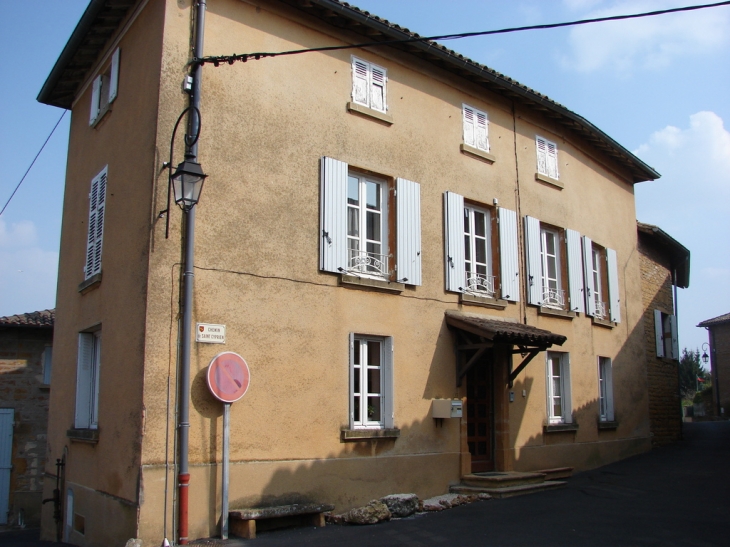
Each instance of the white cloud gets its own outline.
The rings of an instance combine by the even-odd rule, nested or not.
[[[607,67],[623,73],[628,73],[634,70],[656,70],[667,67],[676,59],[710,53],[728,42],[730,34],[726,31],[730,23],[730,9],[722,8],[709,9],[628,20],[591,24],[572,28],[568,39],[571,51],[561,59],[565,68],[586,72],[590,72]],[[686,0],[618,0],[605,7],[580,16],[589,18],[638,13],[667,9],[686,5]],[[590,0],[564,0],[567,7],[575,9],[589,9],[598,3]]]
[[[35,311],[54,307],[58,264],[58,253],[41,249],[37,244],[37,231],[34,223],[30,221],[22,221],[9,226],[0,218],[0,316]]]

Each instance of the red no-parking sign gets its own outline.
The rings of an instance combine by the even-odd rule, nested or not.
[[[208,386],[212,394],[221,401],[229,404],[238,400],[246,393],[250,383],[250,370],[245,360],[239,354],[232,352],[223,352],[213,358],[208,368],[207,377]]]

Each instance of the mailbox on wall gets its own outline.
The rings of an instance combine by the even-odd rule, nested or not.
[[[461,400],[443,399],[434,399],[432,402],[432,417],[436,419],[453,418],[461,418],[463,413]]]

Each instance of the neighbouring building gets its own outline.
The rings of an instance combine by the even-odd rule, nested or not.
[[[219,351],[235,351],[247,359],[252,377],[249,392],[231,407],[231,505],[252,507],[308,500],[334,504],[337,512],[389,493],[414,492],[422,497],[443,493],[469,472],[594,467],[651,449],[651,426],[641,259],[638,252],[634,184],[658,178],[658,173],[581,116],[537,92],[437,44],[423,41],[271,57],[253,54],[417,38],[412,32],[336,0],[208,0],[204,28],[206,56],[251,52],[244,63],[218,59],[203,66],[199,160],[208,177],[196,212],[194,322],[226,326],[224,344],[193,343],[190,434],[190,538],[216,535],[219,519],[222,406],[206,389],[206,368]],[[189,0],[92,0],[38,96],[41,102],[72,110],[61,242],[48,462],[65,454],[64,537],[73,544],[103,546],[138,536],[151,543],[174,535],[176,514],[176,372],[178,367],[182,225],[179,210],[166,215],[171,138],[176,120],[188,105],[191,31],[197,23]],[[463,417],[440,419],[444,399],[463,403]],[[44,509],[43,538],[52,539],[54,530],[50,508]],[[173,164],[182,159],[182,125],[175,142]]]
[[[54,310],[45,310],[0,318],[0,525],[23,525],[36,526],[40,523],[46,453],[46,437],[51,374]]]
[[[690,263],[690,251],[657,226],[638,222],[638,246],[641,270],[649,395],[649,411],[653,444],[659,445],[667,444],[679,440],[682,434],[682,414],[679,386],[679,346],[678,337],[676,289],[689,287]]]
[[[730,313],[700,322],[697,326],[707,329],[709,338],[710,358],[712,385],[712,397],[713,415],[724,419],[730,411]]]

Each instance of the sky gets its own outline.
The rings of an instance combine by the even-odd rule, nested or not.
[[[659,180],[635,185],[638,220],[659,226],[691,251],[690,288],[679,290],[678,305],[680,347],[699,348],[708,339],[705,329],[696,328],[698,322],[730,312],[730,24],[730,6],[641,19],[473,38],[443,42],[448,47],[525,84],[583,116],[663,175]],[[0,179],[0,208],[5,204],[63,111],[37,102],[36,97],[89,1],[85,0],[26,0],[5,3],[0,24],[0,44],[6,53],[0,62],[5,79],[0,86],[0,159],[4,174]],[[0,317],[54,307],[69,119],[66,115],[0,220]],[[642,12],[706,3],[698,0],[424,0],[354,0],[350,3],[425,36],[487,30]]]

